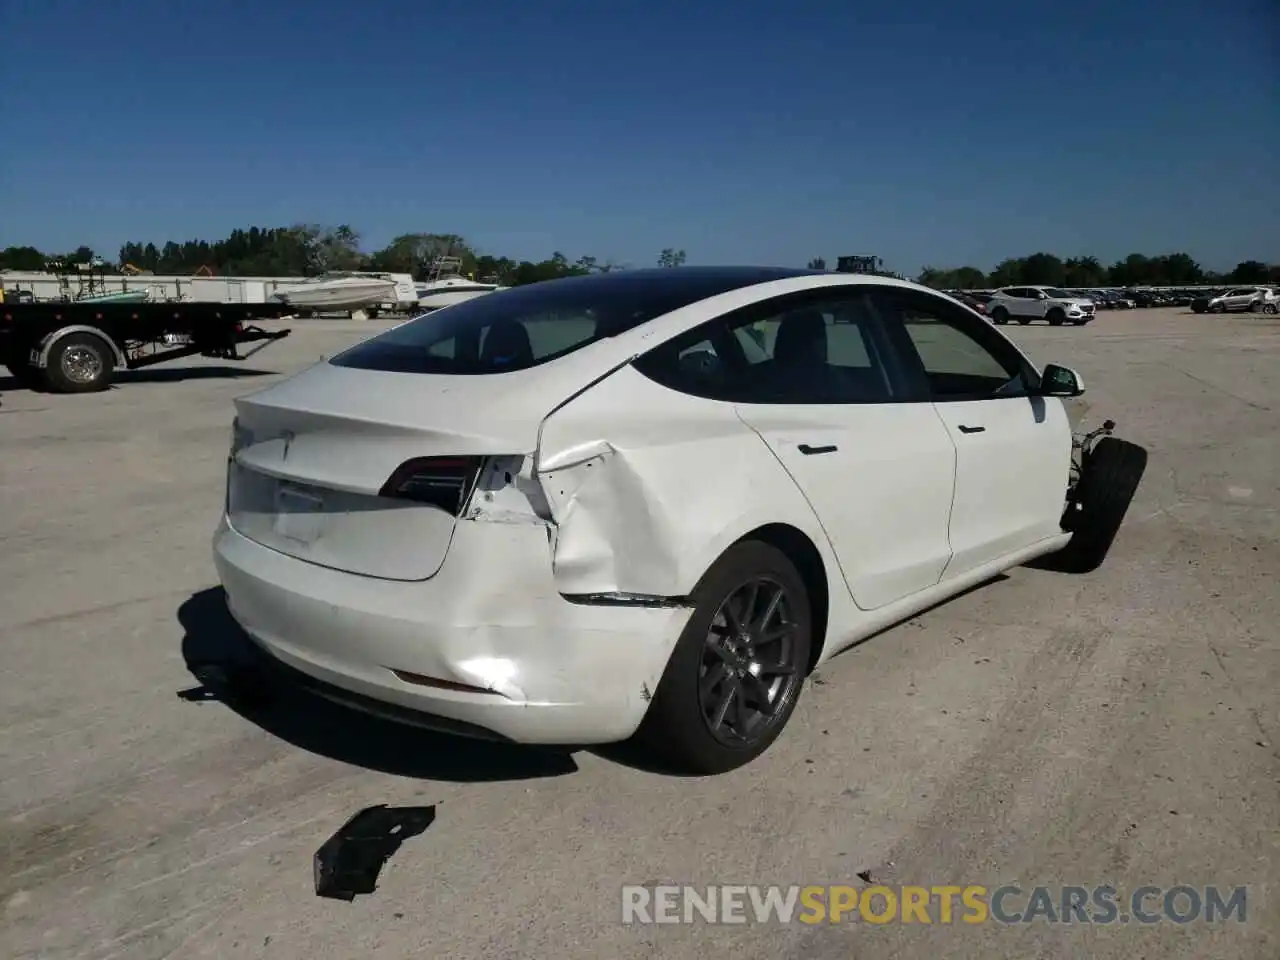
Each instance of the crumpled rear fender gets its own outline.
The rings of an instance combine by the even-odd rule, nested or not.
[[[829,570],[837,570],[829,544],[806,499],[760,437],[740,420],[732,404],[689,397],[658,385],[630,367],[622,368],[553,412],[543,424],[534,471],[545,496],[547,516],[552,525],[553,570],[558,590],[565,595],[631,594],[658,597],[689,596],[706,570],[727,547],[750,531],[767,524],[782,523],[797,527],[816,544]]]

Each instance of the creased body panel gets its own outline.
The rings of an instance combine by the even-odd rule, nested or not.
[[[589,743],[617,741],[632,734],[642,719],[690,610],[604,607],[570,603],[558,594],[551,577],[546,530],[534,524],[462,522],[447,562],[434,579],[409,583],[354,576],[314,566],[261,546],[223,524],[215,536],[215,562],[234,617],[268,654],[319,680],[380,701],[471,724],[525,743]],[[473,692],[405,682],[396,670],[479,689]]]
[[[625,593],[685,597],[724,549],[753,529],[771,523],[786,523],[806,533],[834,570],[829,544],[804,497],[762,440],[738,418],[732,404],[690,397],[664,388],[627,366],[552,414],[543,426],[537,469],[556,527],[554,570],[557,587],[564,594]]]

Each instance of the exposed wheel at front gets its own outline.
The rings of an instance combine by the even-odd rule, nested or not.
[[[674,649],[637,737],[662,764],[690,774],[714,774],[740,767],[763,753],[778,736],[796,707],[807,672],[812,639],[810,600],[802,578],[786,555],[766,543],[747,541],[730,548],[704,577],[694,595],[695,609]]]
[[[1081,573],[1091,572],[1101,566],[1117,534],[1145,471],[1148,455],[1144,447],[1113,437],[1105,437],[1096,444],[1083,465],[1082,473],[1064,519],[1064,527],[1073,533],[1071,540],[1047,565],[1064,572]]]

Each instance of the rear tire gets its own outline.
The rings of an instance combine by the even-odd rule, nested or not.
[[[1008,323],[1009,319],[1009,315],[1006,309],[1002,308],[997,308],[991,312],[992,322],[997,325],[1004,325]]]
[[[1147,451],[1138,445],[1112,437],[1104,437],[1094,447],[1083,466],[1083,471],[1064,520],[1064,528],[1073,531],[1072,539],[1053,559],[1053,568],[1072,573],[1089,573],[1101,566],[1116,536],[1143,475],[1148,459]]]
[[[712,775],[741,767],[765,752],[789,721],[802,692],[812,644],[812,613],[807,589],[794,564],[779,549],[758,541],[744,541],[730,548],[706,573],[692,595],[696,607],[677,643],[636,737],[637,744],[662,767],[693,775]]]
[[[44,375],[51,390],[58,393],[77,393],[100,392],[109,387],[115,364],[113,353],[108,345],[101,337],[87,333],[74,333],[57,340],[50,351]]]

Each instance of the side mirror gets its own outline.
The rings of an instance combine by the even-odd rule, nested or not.
[[[1038,388],[1034,393],[1039,396],[1050,397],[1076,397],[1084,394],[1084,386],[1082,378],[1072,369],[1055,364],[1047,364],[1043,370]]]

